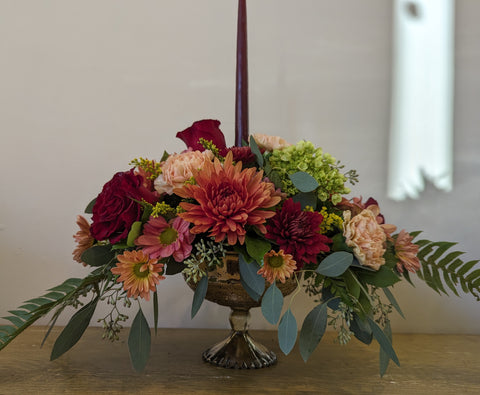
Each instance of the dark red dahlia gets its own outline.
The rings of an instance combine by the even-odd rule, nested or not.
[[[267,224],[267,233],[265,236],[277,243],[284,252],[293,255],[294,259],[297,263],[297,269],[303,267],[305,263],[316,263],[318,253],[323,251],[328,252],[330,247],[326,244],[332,242],[329,238],[324,235],[320,234],[320,225],[323,220],[323,216],[317,212],[302,211],[300,203],[296,203],[290,198],[285,201],[281,209],[277,210],[276,215],[269,220]]]
[[[243,165],[247,165],[252,163],[255,162],[255,157],[253,153],[252,152],[250,147],[244,146],[246,147],[234,147],[228,148],[222,151],[220,155],[225,156],[230,150],[232,153],[234,162],[238,162],[241,161]]]

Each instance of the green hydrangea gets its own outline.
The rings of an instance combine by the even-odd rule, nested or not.
[[[324,202],[330,199],[334,205],[338,203],[342,200],[341,195],[350,193],[350,189],[344,186],[348,178],[340,172],[338,163],[334,157],[327,153],[323,153],[322,148],[316,148],[310,141],[301,141],[294,145],[289,146],[280,150],[274,150],[268,159],[271,168],[279,174],[282,185],[282,189],[288,196],[292,196],[300,192],[289,179],[289,175],[301,171],[306,172],[316,179],[319,184],[317,191],[318,198]]]

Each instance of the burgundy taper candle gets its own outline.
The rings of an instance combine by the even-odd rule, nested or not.
[[[237,37],[236,68],[236,102],[235,111],[235,145],[238,147],[242,146],[242,140],[248,141],[249,129],[248,102],[248,72],[247,49],[247,25],[246,0],[239,0],[238,5]]]

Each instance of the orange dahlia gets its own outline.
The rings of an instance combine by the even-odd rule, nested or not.
[[[140,296],[148,301],[150,296],[150,291],[155,291],[156,284],[165,279],[165,277],[159,274],[163,271],[163,264],[157,263],[157,259],[152,259],[141,250],[137,251],[126,251],[121,255],[117,256],[118,261],[116,266],[110,270],[114,274],[120,275],[116,282],[123,282],[123,288],[127,292],[127,296],[136,298]]]
[[[293,256],[289,254],[285,254],[283,250],[279,250],[279,252],[275,252],[273,249],[264,256],[264,262],[263,267],[256,273],[262,275],[265,279],[271,283],[275,280],[279,280],[283,283],[285,283],[286,278],[290,278],[291,274],[296,270],[296,263],[293,258]]]
[[[242,161],[234,165],[232,152],[228,152],[223,165],[217,158],[212,162],[206,162],[202,170],[193,171],[193,176],[197,185],[187,184],[180,188],[174,189],[174,193],[184,198],[194,199],[199,204],[183,202],[179,205],[186,211],[178,215],[185,220],[194,224],[190,231],[194,234],[210,232],[210,236],[215,237],[215,242],[220,242],[227,238],[229,245],[240,244],[244,243],[247,225],[256,226],[262,233],[266,233],[265,223],[267,218],[274,216],[275,212],[267,209],[276,205],[281,199],[275,192],[274,184],[263,180],[263,171],[258,171],[254,168],[242,169]]]

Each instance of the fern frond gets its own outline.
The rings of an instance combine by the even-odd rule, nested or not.
[[[459,296],[457,288],[460,286],[463,292],[472,294],[480,302],[480,268],[475,268],[480,260],[473,260],[465,262],[459,258],[465,252],[449,250],[457,243],[445,242],[434,242],[427,240],[414,241],[420,247],[417,255],[421,264],[421,268],[417,273],[418,277],[427,283],[428,286],[440,294],[448,294],[447,289],[451,290],[455,295]]]
[[[12,323],[8,325],[0,325],[0,350],[7,346],[10,342],[27,328],[40,318],[44,316],[57,307],[63,310],[64,304],[69,301],[78,299],[80,292],[89,289],[90,285],[95,285],[104,278],[103,274],[96,273],[92,274],[83,279],[75,278],[70,278],[58,286],[48,290],[48,293],[38,298],[31,299],[27,301],[17,309],[9,311],[10,316],[2,317]]]

